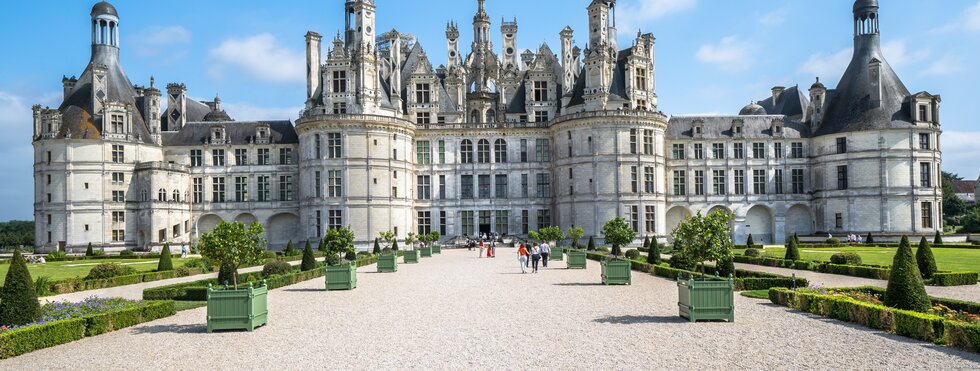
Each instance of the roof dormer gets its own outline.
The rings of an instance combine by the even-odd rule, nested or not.
[[[734,119],[732,122],[731,133],[733,138],[744,138],[744,120],[740,119]]]
[[[703,138],[704,132],[704,121],[700,119],[698,119],[693,121],[692,126],[692,137],[695,138]]]
[[[211,131],[210,142],[213,144],[221,144],[228,143],[227,133],[225,127],[221,125],[215,125],[211,127]]]

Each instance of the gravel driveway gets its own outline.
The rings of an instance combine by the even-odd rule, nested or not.
[[[737,296],[736,323],[685,323],[677,315],[675,282],[635,272],[632,286],[600,286],[598,264],[590,260],[588,270],[565,270],[563,262],[552,262],[552,267],[535,274],[520,274],[513,249],[500,249],[497,259],[477,258],[475,251],[450,250],[415,265],[400,264],[397,274],[373,274],[374,265],[360,268],[357,290],[326,292],[321,278],[270,292],[270,323],[252,333],[241,332],[205,333],[205,308],[190,310],[162,320],[1,361],[0,369],[178,369],[183,370],[216,369],[661,369],[980,369],[980,356],[797,312],[762,301]]]

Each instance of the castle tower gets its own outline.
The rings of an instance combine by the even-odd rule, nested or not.
[[[320,47],[322,38],[320,34],[311,31],[306,34],[307,74],[307,107],[311,106],[314,102],[309,102],[315,95],[320,88],[321,82],[320,64],[321,60],[321,49]]]
[[[516,17],[513,22],[509,22],[502,20],[501,27],[503,59],[503,65],[505,69],[515,69],[517,66],[517,50],[516,39],[518,28]]]
[[[474,37],[473,46],[473,50],[477,50],[479,46],[489,45],[490,19],[485,10],[485,0],[478,0],[478,11],[473,20]]]
[[[452,68],[461,66],[461,57],[459,53],[459,33],[458,26],[453,22],[447,23],[446,33],[447,43],[448,67],[451,71]]]
[[[179,131],[186,123],[186,109],[187,89],[185,84],[171,83],[167,85],[168,105],[166,116],[168,119],[168,127],[164,130],[172,132]]]
[[[563,89],[562,95],[571,93],[579,70],[578,61],[578,55],[574,53],[573,42],[573,30],[567,25],[560,33],[561,43],[561,59],[563,71],[562,83]]]

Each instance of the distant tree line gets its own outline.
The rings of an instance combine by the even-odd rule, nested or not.
[[[33,221],[10,221],[6,222],[0,222],[0,246],[7,247],[22,246],[33,246],[35,239],[34,233],[35,233]]]
[[[956,196],[956,191],[952,184],[954,180],[960,180],[964,179],[957,174],[943,171],[942,175],[943,199],[943,215],[946,228],[952,228],[958,226],[962,226],[961,233],[980,233],[980,203],[973,205],[968,204]]]

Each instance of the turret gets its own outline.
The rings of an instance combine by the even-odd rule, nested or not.
[[[458,26],[453,22],[447,23],[446,32],[447,43],[448,65],[449,68],[458,67],[461,65],[461,58],[459,54],[459,33]]]
[[[322,38],[320,34],[310,31],[306,35],[307,69],[307,100],[312,99],[320,87],[321,83],[320,63],[321,59],[321,50],[320,46]]]
[[[373,0],[347,0],[346,5],[346,33],[345,41],[346,47],[350,50],[362,50],[365,52],[373,51],[375,26],[375,6]]]
[[[517,57],[516,50],[517,52],[516,38],[518,27],[516,17],[513,22],[509,22],[502,20],[501,26],[503,58],[503,64],[506,69],[514,69],[517,65]]]
[[[186,85],[174,83],[167,84],[168,102],[167,114],[168,122],[168,126],[165,130],[173,132],[178,131],[183,127],[186,122]]]
[[[107,2],[103,1],[93,6],[91,11],[92,39],[92,61],[103,64],[110,64],[118,61],[119,51],[119,16],[114,6]]]
[[[589,48],[594,49],[603,46],[609,46],[615,49],[615,0],[593,0],[588,8],[589,18]]]
[[[159,89],[155,88],[155,80],[151,75],[150,82],[150,86],[144,90],[144,99],[145,103],[143,120],[146,122],[151,134],[152,135],[159,136],[159,134],[162,130],[161,125],[161,93]]]
[[[815,83],[809,88],[809,94],[810,106],[808,110],[810,124],[815,128],[821,124],[826,105],[826,97],[827,89],[820,81],[818,76]]]
[[[562,95],[570,93],[574,86],[575,76],[578,72],[578,55],[573,53],[573,30],[567,25],[560,33],[561,45],[561,61],[563,69],[562,83],[563,89]]]
[[[478,0],[478,11],[473,20],[474,36],[473,49],[477,49],[478,46],[486,45],[489,44],[490,20],[485,10],[485,0]]]

